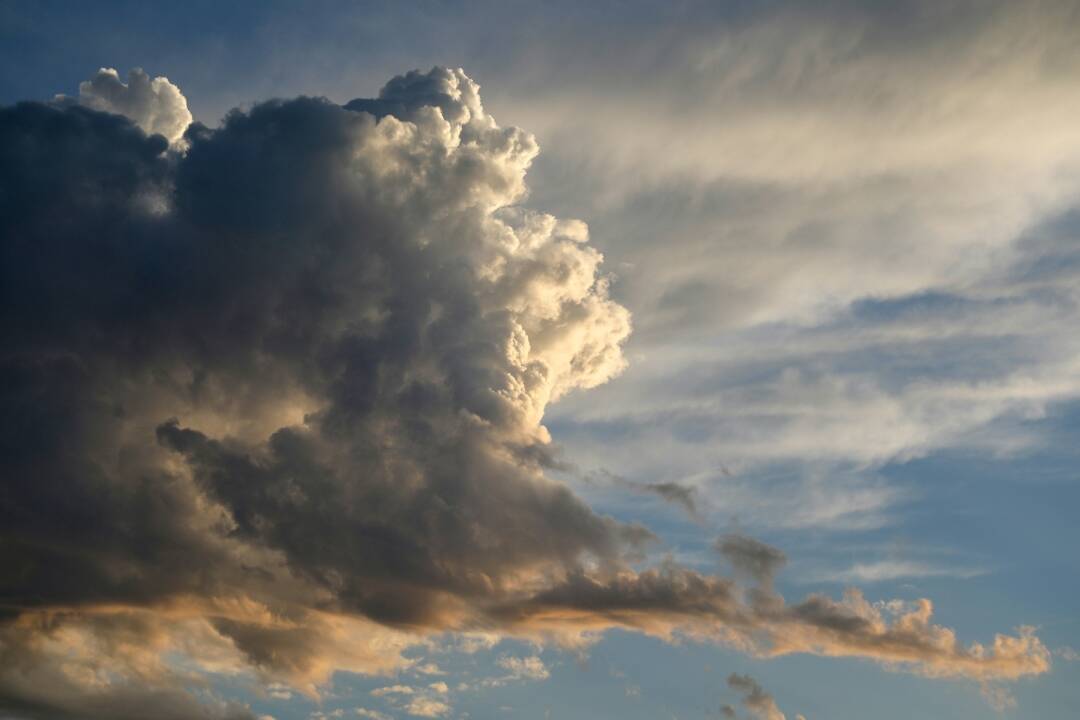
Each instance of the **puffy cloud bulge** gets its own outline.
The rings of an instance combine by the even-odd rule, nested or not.
[[[141,69],[130,70],[127,85],[121,81],[117,70],[110,68],[101,68],[92,79],[80,83],[78,99],[72,101],[93,109],[125,116],[149,134],[161,134],[171,143],[178,143],[193,119],[184,96],[178,87],[164,77],[151,78]],[[69,100],[63,96],[58,96],[57,100],[63,102]]]
[[[997,638],[992,647],[960,645],[950,631],[931,624],[929,602],[890,621],[855,593],[841,602],[819,597],[787,606],[770,581],[783,556],[749,538],[718,546],[737,570],[751,568],[752,586],[674,566],[634,569],[650,531],[597,514],[544,470],[556,461],[542,417],[552,400],[605,382],[625,367],[620,347],[631,331],[629,312],[611,299],[585,224],[519,208],[537,142],[525,130],[499,127],[481,105],[477,85],[458,69],[394,77],[377,97],[337,105],[318,97],[270,101],[230,113],[218,129],[191,123],[183,96],[167,79],[103,71],[80,88],[80,98],[0,107],[0,398],[0,463],[0,710],[26,717],[144,717],[150,704],[171,708],[165,717],[247,717],[249,710],[193,691],[210,672],[286,682],[311,695],[336,671],[385,672],[408,663],[401,653],[433,633],[479,630],[574,644],[610,627],[714,639],[760,654],[799,652],[866,657],[934,676],[962,676],[986,682],[1044,672],[1050,656],[1030,631]]]

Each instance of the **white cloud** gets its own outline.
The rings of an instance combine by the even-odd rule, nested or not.
[[[101,68],[94,77],[80,84],[78,100],[83,105],[99,110],[124,115],[149,134],[161,134],[172,144],[176,144],[192,121],[192,117],[185,98],[178,87],[164,77],[150,78],[140,67],[130,70],[126,84],[121,81],[118,72],[111,68]]]
[[[502,656],[497,661],[498,666],[509,671],[511,679],[543,680],[550,676],[550,672],[539,656],[534,655],[526,657]]]
[[[1023,424],[1080,395],[1080,342],[1059,330],[1079,321],[1075,278],[1055,276],[1049,262],[1021,278],[1016,274],[1042,257],[1068,259],[1065,236],[1056,251],[1028,242],[1080,197],[1080,88],[1068,81],[1080,68],[1076,24],[1067,21],[1067,3],[953,5],[898,26],[869,4],[844,13],[787,9],[752,13],[735,25],[682,28],[677,48],[643,34],[634,46],[652,49],[631,59],[602,43],[625,42],[600,35],[587,73],[559,78],[503,102],[545,141],[545,160],[533,183],[542,202],[559,201],[590,219],[595,241],[619,276],[613,291],[635,314],[629,374],[585,398],[566,398],[548,414],[576,461],[642,481],[698,479],[701,501],[743,518],[774,499],[751,490],[759,478],[797,466],[824,477],[843,474],[835,493],[852,512],[832,516],[823,503],[794,522],[786,512],[759,513],[766,524],[837,526],[880,524],[903,494],[882,487],[877,468],[957,446],[1005,455],[1037,447],[1039,438]],[[745,481],[738,489],[712,469],[724,465]],[[587,102],[591,112],[572,123],[564,120]],[[829,496],[831,480],[805,479]],[[812,503],[813,487],[792,490]],[[854,494],[851,473],[864,473]]]
[[[359,717],[366,718],[369,720],[392,720],[390,716],[385,713],[375,710],[364,708],[356,708],[355,712]]]
[[[404,710],[411,715],[419,717],[441,717],[446,715],[452,710],[451,706],[442,701],[428,697],[418,697],[411,700],[404,706]]]
[[[447,674],[435,663],[424,663],[413,668],[415,672],[426,675],[433,675],[438,676]]]
[[[874,562],[856,563],[844,570],[826,574],[824,578],[840,582],[869,583],[911,578],[948,577],[965,579],[985,574],[986,570],[940,566],[922,562],[898,560],[883,560]]]
[[[410,695],[415,693],[415,690],[411,687],[403,685],[394,685],[377,688],[371,691],[370,694],[376,697],[381,697],[391,695]]]

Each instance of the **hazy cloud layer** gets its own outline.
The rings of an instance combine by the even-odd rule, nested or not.
[[[841,602],[816,595],[790,605],[772,587],[783,553],[746,537],[726,537],[717,548],[750,585],[668,564],[643,570],[635,565],[653,534],[599,514],[544,471],[559,464],[542,420],[551,401],[607,382],[622,371],[630,313],[613,299],[584,224],[520,208],[526,171],[539,150],[532,134],[497,125],[479,101],[478,86],[461,71],[438,69],[393,78],[378,97],[338,105],[317,97],[270,101],[232,112],[216,130],[196,123],[175,143],[187,107],[173,86],[134,73],[125,91],[113,73],[99,74],[84,93],[109,104],[25,103],[0,109],[0,223],[4,229],[0,260],[0,455],[5,483],[0,512],[0,709],[34,718],[64,717],[83,706],[103,717],[131,717],[128,707],[168,705],[175,717],[243,717],[247,709],[203,701],[202,679],[215,673],[283,683],[314,697],[336,670],[378,674],[407,666],[403,651],[439,631],[479,631],[581,646],[609,627],[716,640],[762,656],[798,652],[867,658],[932,676],[998,681],[1047,671],[1050,655],[1029,629],[969,647],[932,621],[929,600],[890,617],[853,590]],[[434,684],[402,701],[405,712],[426,718],[447,714],[451,704]],[[504,666],[512,676],[539,677],[545,666],[517,658]],[[687,505],[690,495],[653,485],[651,491]]]
[[[728,13],[695,4],[651,19],[671,32],[657,33],[629,21],[565,51],[578,60],[521,72],[556,74],[527,97],[506,97],[501,102],[546,142],[537,200],[586,217],[618,278],[612,294],[634,312],[636,332],[627,347],[631,368],[619,381],[553,408],[550,425],[584,467],[603,467],[634,482],[670,482],[695,488],[698,509],[707,519],[738,517],[756,526],[851,528],[880,526],[905,494],[883,483],[876,472],[883,466],[958,447],[1006,456],[1046,442],[1024,425],[1079,397],[1077,337],[1059,329],[1078,323],[1075,263],[1080,170],[1077,9],[1075,2],[837,3],[806,6],[795,3],[748,3]],[[560,119],[586,103],[590,110],[571,126]],[[562,65],[589,67],[579,78],[559,72]]]

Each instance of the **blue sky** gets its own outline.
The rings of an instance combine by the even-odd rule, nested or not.
[[[518,194],[491,179],[493,218],[511,204],[532,220],[508,221],[526,246],[535,212],[585,221],[552,229],[564,273],[588,278],[583,291],[558,327],[589,327],[562,380],[535,392],[497,440],[543,453],[542,475],[567,486],[594,514],[651,530],[656,540],[618,560],[629,574],[672,563],[709,578],[739,566],[715,547],[720,536],[752,537],[782,551],[787,561],[769,582],[791,605],[816,592],[837,599],[853,586],[888,619],[931,599],[934,623],[953,630],[963,647],[1033,630],[1049,654],[1049,668],[1009,678],[834,648],[824,639],[782,654],[686,626],[641,632],[613,623],[571,638],[519,626],[417,620],[408,639],[375,634],[362,659],[339,647],[318,681],[264,663],[187,657],[172,640],[165,665],[196,668],[178,686],[208,704],[237,701],[257,717],[721,718],[727,704],[741,717],[855,720],[865,718],[1073,718],[1080,707],[1080,528],[1080,333],[1080,6],[1072,2],[694,3],[108,3],[92,6],[0,1],[0,105],[32,100],[126,112],[79,87],[101,67],[167,77],[206,131],[172,181],[200,222],[242,234],[257,207],[264,170],[252,170],[250,195],[222,181],[215,191],[238,209],[234,215],[186,187],[216,182],[215,162],[260,165],[248,156],[198,154],[230,111],[273,98],[324,97],[336,105],[377,96],[387,80],[413,69],[460,68],[481,87],[483,106],[500,128],[519,127],[539,144]],[[292,377],[292,364],[228,407],[170,400],[165,389],[143,390],[148,416],[259,459],[279,423],[269,388],[313,417],[336,405]],[[392,232],[468,235],[433,189]],[[565,277],[533,292],[525,269],[509,313],[577,292]],[[445,351],[466,408],[489,365]],[[258,549],[286,552],[296,577],[316,566],[322,535],[297,550],[281,534]],[[298,580],[276,599],[337,618],[345,600],[295,600],[311,590]],[[28,703],[0,677],[0,717],[50,717]],[[534,354],[556,368],[564,347],[521,319]],[[239,383],[229,359],[204,368],[212,388],[228,397]],[[751,675],[776,706],[756,705],[726,681],[732,673]],[[518,165],[490,139],[491,174],[516,183]],[[431,130],[424,115],[381,106],[369,112]],[[299,151],[274,167],[289,177],[310,171]],[[156,441],[186,455],[193,435],[171,437],[161,425]],[[472,291],[453,280],[438,290],[440,307]],[[464,242],[454,261],[481,263],[486,252]],[[472,175],[446,173],[423,183],[481,183]],[[461,572],[499,574],[468,553]],[[73,604],[130,600],[90,591]],[[5,591],[3,605],[26,610],[19,591]],[[237,514],[241,501],[207,493]],[[475,411],[496,429],[506,416]],[[102,393],[136,392],[101,380]],[[385,617],[362,604],[364,623]],[[343,259],[357,285],[370,281]],[[304,196],[290,178],[280,192]],[[576,360],[599,347],[587,370]],[[293,242],[322,242],[297,230]],[[177,135],[169,153],[186,152]]]

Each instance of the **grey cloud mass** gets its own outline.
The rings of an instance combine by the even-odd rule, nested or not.
[[[749,713],[751,717],[757,720],[786,720],[785,714],[781,712],[774,699],[757,681],[748,675],[742,675],[733,672],[727,679],[728,686],[742,695],[742,703]],[[725,714],[730,717],[735,717],[734,711],[730,706],[726,706]]]
[[[167,154],[164,140],[123,118],[68,104],[19,104],[0,114],[0,157],[3,161],[3,429],[6,487],[2,503],[4,567],[0,601],[9,619],[57,607],[136,605],[240,595],[286,616],[303,607],[351,613],[405,629],[462,623],[473,600],[578,565],[587,556],[611,566],[648,532],[596,515],[541,470],[548,438],[539,420],[552,397],[604,381],[623,367],[619,347],[629,330],[628,313],[609,299],[582,224],[507,208],[524,192],[523,173],[537,151],[531,135],[495,125],[480,104],[476,86],[460,70],[404,75],[357,111],[309,98],[270,102],[231,115],[217,131],[192,125],[182,154]],[[225,614],[209,621],[254,663],[304,674],[316,635]]]
[[[653,537],[648,529],[600,515],[544,471],[556,462],[543,414],[553,400],[603,384],[622,371],[631,315],[609,296],[609,282],[583,223],[521,208],[526,171],[539,150],[532,134],[496,123],[481,104],[478,85],[460,70],[435,69],[396,77],[374,98],[339,104],[313,97],[269,101],[231,112],[217,129],[187,122],[185,101],[173,85],[135,72],[125,87],[107,70],[81,89],[80,102],[22,103],[0,109],[0,456],[0,711],[32,718],[133,717],[131,706],[172,708],[163,717],[244,717],[248,710],[196,694],[200,673],[233,672],[316,696],[335,671],[385,672],[403,664],[402,652],[431,633],[471,629],[576,645],[611,627],[716,640],[762,655],[802,652],[870,658],[928,675],[994,682],[1046,671],[1050,656],[1031,630],[996,637],[991,647],[961,645],[950,630],[932,624],[929,600],[891,619],[852,592],[841,601],[818,596],[788,605],[772,586],[784,554],[749,538],[729,536],[717,548],[754,586],[668,564],[642,570],[633,563]],[[654,485],[650,491],[694,508],[679,486]]]

